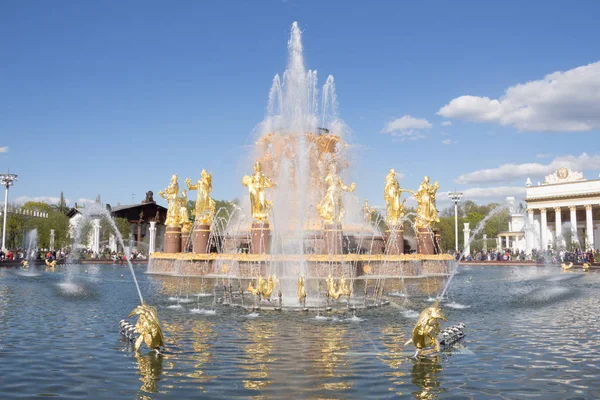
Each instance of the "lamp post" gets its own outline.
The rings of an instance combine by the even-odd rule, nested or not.
[[[458,192],[454,191],[456,192],[450,192],[449,191],[448,196],[453,203],[454,204],[455,216],[455,250],[458,251],[458,231],[457,210],[457,206],[463,196],[463,192]]]
[[[0,183],[6,187],[4,207],[3,224],[2,248],[3,251],[6,251],[6,245],[5,247],[6,239],[6,229],[7,215],[8,195],[9,187],[13,185],[18,179],[18,175],[14,174],[6,173],[8,174],[0,174]]]

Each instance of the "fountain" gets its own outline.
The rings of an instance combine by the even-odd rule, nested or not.
[[[121,265],[97,267],[98,295],[85,298],[63,296],[48,289],[60,276],[60,270],[29,280],[0,270],[0,354],[11,362],[0,363],[0,389],[14,398],[54,397],[127,399],[136,398],[234,398],[238,397],[345,398],[531,397],[550,398],[598,398],[597,345],[600,275],[592,269],[584,274],[548,266],[466,267],[456,275],[454,261],[439,253],[435,227],[437,185],[426,178],[416,192],[400,188],[393,169],[382,182],[387,213],[385,217],[353,198],[343,124],[334,114],[336,101],[333,78],[328,78],[319,101],[315,73],[302,70],[300,33],[294,24],[290,46],[290,66],[282,79],[276,76],[270,96],[269,111],[258,136],[271,136],[257,148],[257,169],[243,181],[253,198],[229,210],[216,208],[210,196],[213,178],[204,170],[196,184],[186,178],[186,193],[181,193],[176,175],[164,193],[169,202],[169,252],[153,254],[148,273],[138,277],[155,309],[145,303],[129,262],[137,293],[123,279]],[[198,191],[193,224],[182,210],[183,200],[194,190]],[[406,214],[400,193],[409,192],[417,198],[418,212]],[[84,210],[84,221],[108,217],[107,211],[97,205]],[[143,342],[152,349],[167,346],[167,354],[138,353]],[[135,325],[125,318],[118,324],[122,341],[115,338],[115,324],[126,314],[140,317]],[[454,277],[450,295],[455,299],[441,310],[442,298]],[[356,309],[387,305],[359,319]],[[186,305],[182,295],[197,294],[197,304]],[[440,320],[465,321],[442,328]],[[473,328],[468,343],[464,342],[466,325]],[[418,251],[409,255],[405,240]],[[164,327],[158,322],[157,309],[163,315]],[[384,219],[385,229],[373,229]],[[474,231],[471,241],[483,225],[484,220]],[[293,308],[297,313],[278,312]]]
[[[151,254],[148,273],[206,277],[217,280],[222,304],[242,304],[249,309],[261,307],[308,309],[373,307],[388,304],[384,294],[395,288],[407,295],[431,295],[441,288],[452,271],[454,259],[450,254],[440,254],[439,238],[431,227],[438,221],[435,198],[439,185],[430,183],[427,175],[416,191],[401,189],[393,168],[384,181],[384,197],[387,207],[385,232],[380,232],[371,222],[372,211],[366,203],[361,213],[359,200],[352,194],[357,184],[346,184],[352,166],[347,127],[336,113],[337,100],[334,78],[329,75],[321,91],[317,87],[317,72],[305,68],[300,28],[294,22],[288,44],[288,66],[283,75],[274,77],[270,91],[266,117],[257,127],[253,156],[254,172],[240,181],[248,190],[243,202],[229,216],[215,209],[215,201],[211,198],[212,176],[204,170],[196,184],[186,178],[187,190],[197,192],[193,224],[189,219],[184,204],[188,202],[186,189],[180,192],[177,175],[172,176],[170,185],[159,193],[168,203],[164,252]],[[414,226],[417,253],[406,253],[404,227],[407,222]],[[418,205],[417,214],[405,215],[405,200],[400,199],[403,192],[414,196]],[[298,293],[298,283],[301,279],[303,294]]]

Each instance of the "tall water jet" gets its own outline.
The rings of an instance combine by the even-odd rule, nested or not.
[[[83,218],[78,225],[75,237],[74,249],[77,249],[80,244],[82,243],[83,229],[90,220],[95,219],[95,220],[104,219],[108,222],[114,233],[119,243],[126,253],[125,255],[126,261],[131,273],[140,300],[140,304],[144,304],[144,302],[134,270],[130,260],[132,256],[128,250],[130,248],[125,246],[123,238],[113,219],[108,210],[98,203],[95,203],[85,208],[84,207],[82,214]]]

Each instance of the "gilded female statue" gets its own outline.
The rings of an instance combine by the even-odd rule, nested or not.
[[[327,184],[327,191],[324,198],[317,206],[317,210],[319,214],[323,219],[326,224],[340,223],[345,213],[342,201],[342,191],[353,192],[357,184],[353,183],[349,186],[346,186],[342,181],[340,177],[337,173],[337,169],[335,163],[331,163],[329,167],[329,172],[323,181]]]
[[[248,176],[244,176],[241,183],[248,188],[250,196],[251,206],[251,211],[253,219],[259,221],[266,221],[272,202],[265,199],[265,188],[270,188],[276,186],[265,174],[261,172],[261,164],[257,161],[254,166],[255,174]]]
[[[371,218],[375,210],[369,206],[368,199],[365,199],[365,200],[363,204],[362,213],[364,221],[368,223],[371,222]]]
[[[187,207],[187,202],[188,202],[186,189],[181,191],[181,196],[179,200],[180,206],[180,222],[182,225],[182,232],[189,232],[193,224],[190,220]]]
[[[402,192],[407,190],[402,190],[396,177],[395,169],[391,169],[385,179],[384,196],[387,207],[386,223],[391,226],[397,225],[399,221],[405,214],[405,199],[401,202],[400,200]]]
[[[438,213],[436,207],[436,193],[439,188],[437,180],[432,186],[429,182],[429,177],[425,176],[423,181],[416,192],[413,193],[417,202],[417,212],[418,216],[415,223],[416,228],[429,228],[435,222],[439,222]]]
[[[167,188],[157,193],[168,202],[168,207],[166,219],[166,223],[167,227],[179,227],[181,223],[180,218],[180,208],[178,196],[179,188],[178,182],[178,178],[176,174],[173,174],[171,180],[171,182]]]
[[[197,190],[197,198],[193,214],[196,221],[200,221],[201,224],[210,225],[212,221],[215,211],[215,201],[210,196],[212,189],[212,174],[208,173],[203,169],[201,173],[201,177],[195,185],[191,185],[191,178],[186,178],[186,182],[188,191]]]

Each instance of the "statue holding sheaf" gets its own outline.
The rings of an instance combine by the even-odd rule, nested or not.
[[[196,221],[198,221],[204,225],[211,225],[215,212],[216,203],[210,196],[212,189],[212,175],[203,169],[201,173],[201,177],[194,186],[191,183],[191,179],[187,177],[186,182],[188,191],[197,190],[197,199],[195,204],[195,208],[193,212]]]
[[[385,181],[384,194],[384,198],[386,202],[387,209],[386,222],[389,226],[396,226],[405,213],[405,205],[406,199],[400,201],[402,191],[410,192],[407,190],[402,190],[396,177],[396,173],[394,169],[390,169]]]
[[[180,220],[182,227],[182,232],[190,232],[191,228],[193,224],[189,217],[187,206],[188,199],[187,198],[187,192],[184,188],[181,193],[181,196],[179,200],[180,206]]]
[[[357,184],[353,183],[349,186],[346,186],[343,182],[341,178],[337,173],[337,168],[334,162],[329,165],[329,172],[323,181],[327,186],[327,191],[325,197],[317,206],[317,211],[326,224],[340,223],[345,213],[342,200],[342,191],[353,192]]]
[[[272,202],[266,199],[265,194],[265,189],[270,188],[275,186],[268,176],[261,171],[261,164],[257,161],[254,166],[255,173],[252,175],[244,176],[241,183],[248,188],[250,196],[252,218],[257,221],[267,221],[268,215]]]
[[[439,185],[437,181],[432,185],[430,183],[429,177],[425,176],[423,181],[416,192],[412,192],[417,202],[417,217],[415,222],[415,226],[417,229],[426,228],[430,228],[435,223],[440,221],[436,207],[436,193],[439,188]]]
[[[179,192],[178,178],[176,174],[173,174],[171,180],[171,182],[167,188],[157,193],[168,202],[168,207],[166,219],[166,223],[167,227],[180,227],[181,223],[180,216],[180,206],[178,194]]]

